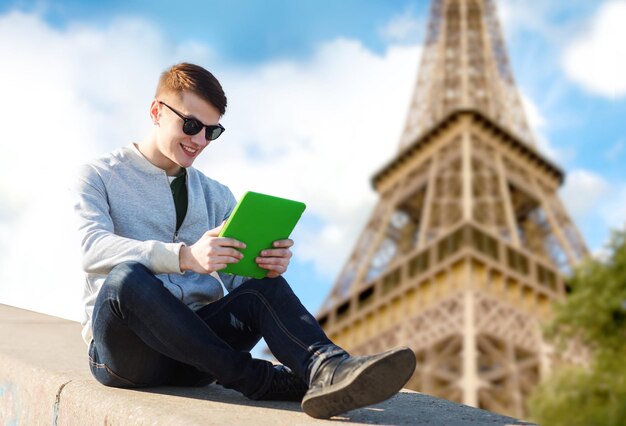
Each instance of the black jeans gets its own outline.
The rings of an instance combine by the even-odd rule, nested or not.
[[[92,318],[94,340],[89,347],[90,369],[95,378],[104,385],[119,387],[135,387],[165,385],[200,386],[210,383],[216,379],[225,387],[234,389],[253,399],[262,396],[268,389],[274,373],[271,362],[252,358],[249,352],[263,336],[275,357],[306,382],[324,360],[346,352],[329,340],[314,318],[304,307],[283,278],[251,280],[244,283],[224,297],[194,312],[168,291],[149,269],[137,262],[127,262],[117,266],[110,272],[97,297]]]

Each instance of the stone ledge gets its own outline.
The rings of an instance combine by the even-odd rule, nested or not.
[[[86,348],[80,336],[80,325],[77,323],[0,304],[0,424],[38,424],[71,425],[102,424],[109,425],[142,424],[161,425],[270,425],[274,426],[319,424],[339,421],[344,424],[430,425],[529,425],[526,422],[411,391],[404,391],[386,402],[370,407],[352,411],[329,420],[316,420],[304,414],[297,403],[251,401],[236,392],[214,385],[201,388],[161,387],[137,390],[108,388],[96,382],[88,370]]]

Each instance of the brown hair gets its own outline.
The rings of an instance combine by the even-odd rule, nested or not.
[[[222,116],[225,112],[227,104],[227,99],[221,85],[214,75],[202,67],[188,63],[179,63],[166,70],[161,74],[156,91],[156,97],[168,92],[172,92],[176,94],[181,95],[184,90],[193,93],[214,106]]]

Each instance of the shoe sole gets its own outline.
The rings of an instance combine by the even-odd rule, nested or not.
[[[413,374],[416,364],[415,354],[409,348],[402,348],[388,351],[370,363],[362,366],[353,374],[352,378],[344,380],[336,385],[332,385],[316,394],[305,397],[302,403],[302,408],[306,414],[314,418],[325,419],[355,409],[360,408],[381,402],[392,397],[403,387]]]

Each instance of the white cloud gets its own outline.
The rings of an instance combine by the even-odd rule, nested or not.
[[[576,38],[565,50],[562,61],[567,76],[590,93],[606,97],[620,97],[626,95],[626,45],[624,41],[626,37],[626,0],[614,0],[604,3],[590,21],[586,30]]]
[[[423,19],[414,16],[412,8],[407,8],[404,13],[393,17],[388,23],[379,29],[379,34],[386,40],[393,42],[407,42],[405,41],[415,42],[422,33],[426,25]]]
[[[574,221],[588,238],[587,242],[591,251],[596,255],[601,255],[606,252],[605,245],[609,240],[611,230],[626,228],[626,181],[609,180],[596,172],[585,169],[576,169],[567,174],[565,184],[561,190],[560,194],[568,212]]]
[[[521,91],[520,93],[521,101],[527,120],[533,134],[538,150],[543,154],[554,161],[561,162],[565,161],[570,155],[566,152],[560,149],[555,148],[551,143],[547,135],[547,120],[537,104],[527,95]]]
[[[113,148],[141,138],[148,128],[147,110],[160,69],[182,59],[207,65],[221,79],[229,98],[229,110],[223,121],[229,130],[196,164],[201,170],[231,186],[237,196],[249,188],[307,201],[309,219],[318,225],[301,229],[296,253],[332,277],[352,247],[362,224],[369,214],[376,197],[369,188],[369,176],[395,153],[415,74],[420,50],[416,47],[390,47],[383,56],[372,53],[356,41],[338,39],[319,46],[314,55],[305,62],[282,61],[263,64],[254,68],[212,67],[213,52],[203,43],[170,44],[153,26],[141,20],[117,20],[101,30],[72,24],[62,31],[51,27],[35,14],[10,13],[0,17],[0,57],[12,59],[0,68],[0,115],[6,124],[0,128],[0,262],[0,301],[75,319],[80,317],[81,276],[76,242],[71,238],[72,218],[66,191],[74,166]]]
[[[382,56],[377,56],[355,41],[340,39],[322,45],[306,63],[283,62],[266,64],[255,70],[225,72],[223,78],[231,107],[224,120],[233,131],[231,140],[214,144],[201,163],[202,167],[229,184],[236,194],[254,188],[261,191],[273,191],[288,197],[300,198],[308,204],[307,213],[322,221],[321,229],[305,230],[299,243],[299,255],[306,259],[312,259],[325,276],[332,277],[346,257],[375,201],[369,182],[371,175],[389,159],[396,151],[411,92],[420,51],[414,47],[392,47]]]
[[[10,13],[0,17],[0,57],[9,58],[0,70],[0,92],[3,96],[0,111],[4,124],[0,129],[2,152],[0,159],[0,204],[2,208],[0,234],[0,301],[74,319],[80,317],[81,275],[77,246],[72,238],[72,214],[66,188],[76,165],[131,138],[137,138],[145,128],[144,99],[151,96],[154,82],[146,78],[165,65],[155,56],[145,52],[158,51],[163,42],[151,27],[138,21],[115,21],[103,32],[73,25],[62,31],[51,28],[35,15]]]
[[[544,129],[546,124],[545,118],[540,111],[538,106],[534,102],[531,98],[524,94],[522,94],[521,97],[523,107],[525,111],[528,123],[533,130],[540,131]]]
[[[550,9],[552,2],[539,2],[533,3],[532,7],[529,7],[527,2],[523,0],[501,0],[496,3],[502,29],[509,36],[525,31],[545,34],[549,33],[550,26],[546,18]]]
[[[610,189],[610,184],[601,176],[591,171],[582,169],[577,169],[567,173],[565,184],[561,192],[566,206],[570,214],[575,218],[576,222],[582,222],[585,217],[591,213],[597,211],[598,203],[606,199]]]
[[[502,28],[508,41],[513,39],[526,45],[524,38],[529,34],[534,34],[539,36],[550,43],[554,43],[558,45],[570,40],[572,31],[580,27],[580,18],[588,15],[590,10],[597,8],[598,0],[577,0],[573,2],[551,1],[538,1],[530,3],[526,0],[497,0],[496,4]]]
[[[612,184],[611,197],[606,199],[606,202],[599,206],[599,211],[606,227],[610,229],[624,229],[626,226],[626,183],[623,182],[619,183]]]

